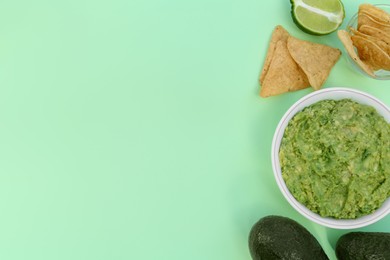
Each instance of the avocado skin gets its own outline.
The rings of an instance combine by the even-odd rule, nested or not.
[[[390,259],[390,233],[374,232],[350,232],[340,237],[337,242],[336,247],[336,255],[339,260],[358,260],[362,259],[377,260],[385,260]]]
[[[329,259],[318,242],[313,235],[297,222],[291,219],[285,217],[272,215],[260,219],[251,229],[249,237],[249,249],[253,260],[279,260],[283,259],[288,260],[315,260]]]

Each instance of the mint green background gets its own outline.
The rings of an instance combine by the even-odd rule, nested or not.
[[[283,198],[274,180],[270,159],[270,150],[273,133],[281,117],[294,102],[313,90],[309,89],[266,99],[259,98],[258,78],[273,27],[280,23],[295,37],[342,48],[335,34],[319,37],[307,35],[296,28],[290,17],[289,0],[186,0],[119,0],[19,1],[0,2],[0,259],[8,260],[199,259],[250,259],[247,243],[250,228],[260,218],[270,214],[287,216],[300,222],[316,236],[329,255],[334,260],[332,247],[339,236],[346,232],[324,228],[303,218]],[[390,106],[390,83],[365,78],[348,67],[346,59],[342,57],[332,71],[324,87],[344,86],[366,91]],[[390,232],[390,215],[379,222],[358,230]],[[345,0],[346,16],[345,24],[363,1]]]

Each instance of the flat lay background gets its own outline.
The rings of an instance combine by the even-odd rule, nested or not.
[[[270,156],[273,133],[280,119],[290,106],[300,98],[313,91],[309,89],[265,99],[259,97],[258,77],[265,57],[272,31],[279,23],[295,37],[343,49],[335,33],[319,37],[303,33],[292,23],[289,0],[102,0],[36,1],[17,0],[0,2],[0,259],[7,260],[208,259],[250,259],[247,243],[250,228],[259,218],[273,214],[290,217],[305,226],[319,241],[331,259],[335,259],[333,248],[339,236],[350,231],[329,229],[306,220],[289,205],[280,192],[273,177]],[[323,87],[349,87],[370,93],[390,106],[390,81],[378,81],[361,76],[350,68],[345,57],[341,57]],[[362,2],[379,3],[374,1],[344,0],[346,15],[343,28]],[[379,222],[358,230],[390,232],[390,215]]]

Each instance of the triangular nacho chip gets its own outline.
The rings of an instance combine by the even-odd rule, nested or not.
[[[390,56],[376,44],[373,42],[367,39],[360,36],[353,35],[351,38],[353,44],[356,48],[359,56],[362,60],[370,65],[374,70],[381,69],[390,70]]]
[[[367,25],[363,25],[359,27],[359,31],[363,33],[374,37],[380,39],[384,41],[389,45],[390,45],[390,34],[388,34],[381,30],[371,26]]]
[[[271,60],[268,71],[265,76],[261,89],[260,96],[267,97],[276,95],[291,91],[295,91],[309,87],[310,85],[306,76],[293,59],[288,51],[286,42],[280,39],[276,44],[272,60]]]
[[[370,16],[364,13],[359,13],[358,18],[358,30],[360,30],[360,27],[364,25],[368,25],[383,31],[388,34],[390,34],[390,24],[386,23],[380,22],[376,20]]]
[[[343,30],[339,30],[338,32],[338,36],[340,40],[343,44],[348,53],[353,60],[362,70],[368,74],[373,77],[375,76],[372,67],[362,61],[357,54],[354,49],[353,43],[351,39],[351,37],[347,31]]]
[[[298,39],[294,37],[290,36],[288,39],[287,44],[288,49],[292,57],[295,61],[305,73],[309,81],[311,86],[316,90],[320,89],[330,73],[331,70],[341,55],[341,51],[339,49],[324,45],[310,42]]]
[[[364,33],[360,31],[355,30],[354,28],[350,27],[349,29],[355,36],[359,36],[368,40],[374,43],[384,51],[388,54],[390,54],[390,45],[386,42],[379,38]]]
[[[373,18],[378,21],[384,23],[390,23],[390,15],[385,11],[373,5],[369,4],[365,3],[367,4],[361,4],[359,7],[359,12],[358,10],[359,15],[361,14],[365,14],[372,17]]]
[[[286,43],[289,36],[289,34],[282,26],[278,25],[279,26],[276,26],[272,34],[267,53],[263,67],[260,77],[260,84],[262,85],[266,74],[267,74],[269,67],[275,51],[276,45],[278,41],[282,41]]]

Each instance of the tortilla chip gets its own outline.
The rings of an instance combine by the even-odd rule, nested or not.
[[[377,45],[388,54],[390,54],[390,44],[384,41],[379,38],[366,34],[360,31],[358,31],[351,27],[350,30],[354,35],[362,37],[376,44]]]
[[[379,29],[376,28],[368,25],[362,25],[359,29],[360,32],[377,38],[380,39],[390,45],[390,34],[388,34]]]
[[[359,14],[365,14],[372,17],[373,18],[379,22],[385,23],[389,23],[390,25],[390,15],[385,11],[373,5],[369,4],[361,4],[359,7]]]
[[[390,56],[376,44],[373,42],[367,39],[360,36],[354,36],[356,35],[352,36],[351,35],[351,39],[353,43],[353,44],[356,48],[359,56],[362,60],[363,61],[370,65],[374,70],[381,69],[390,70]]]
[[[358,15],[358,30],[360,30],[360,27],[364,25],[368,25],[383,31],[388,34],[390,34],[390,24],[379,22],[371,17],[363,13],[362,13]]]
[[[278,25],[279,26],[276,26],[272,34],[270,42],[265,61],[263,67],[260,77],[260,83],[262,86],[265,77],[267,73],[272,59],[275,51],[277,42],[280,41],[287,42],[287,37],[288,39],[289,34],[282,26]]]
[[[349,55],[362,70],[368,74],[373,77],[375,77],[374,73],[372,68],[361,60],[358,55],[355,51],[351,37],[347,31],[343,30],[339,30],[337,33],[340,40],[343,44]]]
[[[310,86],[310,84],[306,76],[293,59],[290,54],[287,48],[287,44],[283,40],[279,40],[276,44],[272,60],[271,60],[268,71],[265,76],[261,89],[260,96],[267,97],[281,94],[286,92],[298,90],[306,88]]]
[[[298,39],[290,36],[287,41],[287,46],[289,51],[291,55],[295,61],[305,73],[312,87],[316,90],[320,89],[330,73],[331,70],[340,57],[341,53],[339,49],[324,45],[310,42]]]

